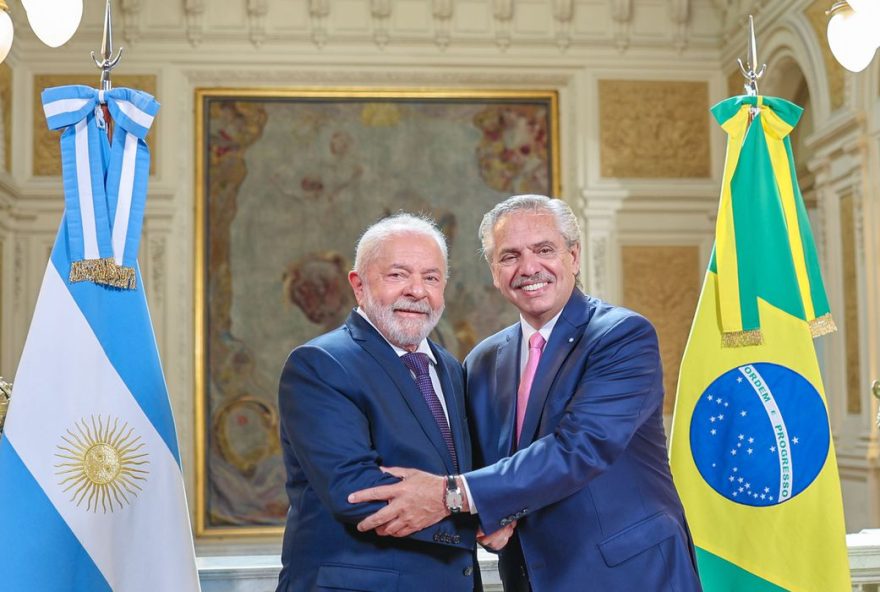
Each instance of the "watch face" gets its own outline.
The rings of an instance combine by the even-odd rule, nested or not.
[[[448,490],[446,493],[446,502],[447,508],[454,512],[460,511],[463,504],[463,500],[461,492],[457,490]]]

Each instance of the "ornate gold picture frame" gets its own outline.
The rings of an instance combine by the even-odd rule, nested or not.
[[[305,89],[297,90],[202,89],[196,90],[196,214],[195,341],[197,466],[196,529],[199,536],[262,535],[282,532],[287,508],[276,404],[278,375],[290,349],[340,325],[354,304],[346,277],[352,264],[354,243],[367,225],[397,210],[427,213],[437,220],[449,239],[450,271],[444,316],[432,337],[461,359],[477,342],[516,319],[492,285],[490,274],[479,254],[477,229],[481,216],[500,200],[517,193],[559,194],[558,99],[555,91]]]

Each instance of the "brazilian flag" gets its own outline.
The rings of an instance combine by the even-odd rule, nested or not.
[[[671,440],[671,469],[693,534],[701,579],[706,592],[783,591],[845,592],[851,590],[840,485],[824,390],[812,338],[834,330],[804,203],[797,184],[789,134],[798,122],[803,109],[780,98],[741,95],[721,102],[711,112],[729,136],[714,248],[681,367]]]

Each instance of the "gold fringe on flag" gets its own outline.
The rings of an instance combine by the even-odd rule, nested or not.
[[[722,347],[743,347],[763,344],[763,337],[760,329],[732,332],[726,332],[722,334]]]
[[[131,290],[136,288],[136,277],[134,268],[117,265],[112,257],[107,258],[76,261],[72,263],[69,278],[70,282],[90,281],[97,284]]]
[[[815,338],[837,331],[837,327],[832,318],[831,313],[827,313],[810,321],[809,324],[812,337]]]
[[[114,265],[115,269],[115,272],[110,281],[104,282],[99,282],[116,288],[133,290],[136,286],[136,278],[134,268]]]
[[[112,257],[98,259],[87,259],[73,262],[69,274],[69,281],[74,282],[91,281],[95,283],[107,284],[116,274],[116,264]]]

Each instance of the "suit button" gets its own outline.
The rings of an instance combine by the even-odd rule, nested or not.
[[[440,541],[440,537],[439,533],[434,533],[433,538],[434,542],[438,542]]]
[[[473,572],[473,567],[469,566],[465,568],[464,567],[463,574],[465,576],[471,576]]]
[[[452,537],[452,543],[455,544],[459,544],[461,540],[461,539],[460,535],[457,535],[457,534]]]
[[[509,518],[505,517],[500,520],[500,525],[503,527],[507,526],[511,521]]]

